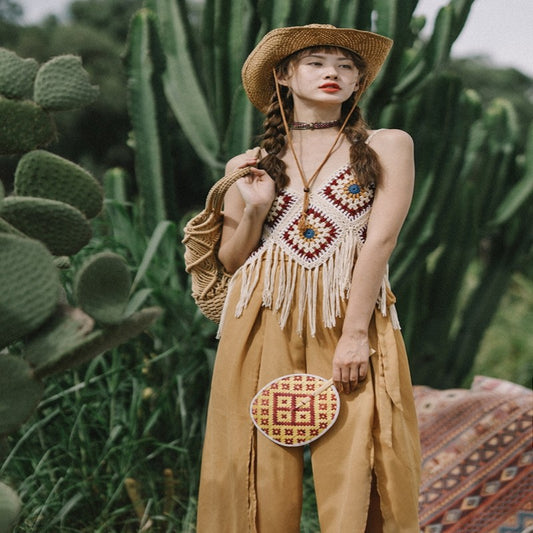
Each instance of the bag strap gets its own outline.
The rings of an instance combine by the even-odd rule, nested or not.
[[[229,188],[239,179],[250,173],[250,167],[248,166],[243,168],[238,168],[223,177],[212,186],[207,196],[205,206],[205,211],[212,212],[217,216],[221,214],[224,197]],[[258,147],[254,149],[247,150],[246,155],[255,155],[259,160],[261,149]]]

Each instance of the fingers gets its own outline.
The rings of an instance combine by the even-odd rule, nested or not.
[[[363,382],[366,378],[368,373],[368,363],[359,363],[343,368],[338,368],[333,377],[335,386],[339,392],[350,393],[356,390],[357,386]]]
[[[257,164],[258,160],[257,158],[248,158],[241,164],[236,168],[242,168],[249,167],[247,166],[253,167]]]

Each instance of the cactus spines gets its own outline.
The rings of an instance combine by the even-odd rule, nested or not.
[[[96,99],[99,93],[98,87],[90,84],[88,72],[83,68],[80,57],[72,55],[62,55],[53,58],[40,67],[35,78],[33,100],[45,110],[56,111],[74,109],[90,104]]]
[[[50,144],[56,137],[56,130],[55,125],[51,117],[47,112],[30,100],[11,100],[0,96],[0,154],[14,154],[23,153]]]
[[[19,161],[15,175],[15,195],[38,197],[61,201],[69,204],[77,208],[88,218],[93,218],[101,211],[103,200],[102,188],[95,178],[87,171],[74,163],[59,156],[43,150],[35,150],[24,155]]]
[[[21,502],[16,492],[7,485],[0,482],[0,531],[6,533],[12,530],[12,528],[20,512],[21,506]]]
[[[104,252],[94,256],[84,263],[77,273],[74,285],[74,297],[79,307],[98,322],[105,325],[116,324],[123,320],[126,307],[128,302],[131,285],[131,276],[124,259],[115,253]]]
[[[0,48],[0,94],[8,98],[17,99],[22,99],[30,97],[32,93],[33,83],[39,66],[36,60],[32,58],[26,59],[21,58],[15,53],[4,48]]]
[[[30,239],[17,237],[9,234],[0,233],[0,348],[4,347],[14,341],[27,335],[42,325],[53,312],[57,304],[60,290],[59,276],[51,255],[42,244]]]
[[[89,242],[92,235],[90,224],[79,210],[63,202],[41,198],[16,196],[11,196],[4,199],[2,211],[2,216],[7,222],[26,235],[44,243],[54,256],[73,255]]]
[[[43,385],[41,381],[36,379],[32,370],[28,363],[18,356],[5,354],[0,356],[0,437],[5,436],[17,430],[29,417],[35,409],[43,393]]]

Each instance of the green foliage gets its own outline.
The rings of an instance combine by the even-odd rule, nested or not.
[[[38,380],[34,378],[33,372],[29,364],[18,356],[4,355],[0,359],[0,414],[2,415],[0,419],[0,439],[17,430],[23,421],[27,420],[34,411],[42,395],[43,389],[42,383]]]
[[[87,105],[93,102],[98,97],[98,88],[90,84],[88,74],[82,66],[80,57],[71,55],[63,55],[51,59],[39,68],[34,84],[34,93],[33,97],[36,103],[46,110],[59,111],[73,109]]]
[[[36,239],[44,243],[52,254],[59,256],[64,255],[73,255],[89,242],[91,235],[91,230],[89,222],[79,210],[63,202],[41,198],[12,196],[5,199],[3,203],[2,218],[18,230],[31,238]]]
[[[36,150],[26,154],[20,159],[15,173],[14,194],[22,196],[35,196],[64,202],[76,208],[84,214],[88,219],[93,218],[102,210],[102,193],[101,186],[91,174],[81,167],[63,158],[43,150]]]
[[[131,284],[131,277],[126,264],[122,257],[110,252],[103,252],[92,257],[78,270],[74,285],[74,297],[79,306],[97,321],[107,325],[119,323],[124,320],[126,308],[128,303]]]
[[[33,102],[28,100],[20,101],[8,99],[0,96],[0,115],[2,119],[0,123],[0,154],[12,154],[21,153],[48,145],[56,138],[55,126],[49,114]]]
[[[0,52],[0,93],[9,98],[16,98],[20,99],[31,96],[34,81],[38,68],[38,63],[33,58],[27,59],[22,59],[14,53],[1,47]]]
[[[167,218],[165,203],[165,175],[169,175],[170,163],[165,123],[165,115],[166,107],[161,79],[165,64],[158,39],[154,16],[147,10],[142,10],[133,17],[130,30],[132,37],[125,56],[129,74],[128,89],[128,99],[130,115],[134,132],[135,164],[136,175],[140,177],[138,183],[140,195],[143,201],[143,219],[148,232],[152,231],[158,222]]]
[[[156,307],[140,309],[142,302],[135,302],[136,312],[126,312],[131,288],[130,274],[123,260],[115,254],[104,253],[91,258],[80,269],[75,285],[80,309],[67,304],[58,273],[57,266],[69,267],[69,260],[54,261],[52,254],[59,256],[75,254],[89,242],[92,233],[88,217],[95,216],[102,206],[102,190],[92,176],[73,163],[43,151],[36,151],[23,156],[18,167],[15,194],[5,197],[3,187],[1,191],[0,258],[0,370],[0,439],[16,431],[37,407],[44,389],[43,379],[88,361],[144,331],[161,315],[161,309]],[[34,83],[35,99],[44,107],[31,103],[39,109],[68,109],[88,103],[95,97],[97,89],[88,83],[88,77],[78,58],[71,56],[58,56],[39,68]],[[0,487],[0,507],[6,512],[2,519],[2,532],[11,530],[11,524],[19,511],[17,502],[3,483]],[[14,87],[5,84],[4,93],[11,96],[20,96],[20,77],[13,76]],[[30,64],[10,54],[0,54],[0,59],[8,57],[10,67]],[[24,152],[27,133],[23,128],[16,151]],[[25,108],[23,124],[32,114]],[[40,194],[44,196],[23,196],[17,193]],[[19,101],[4,99],[12,104]]]
[[[9,531],[12,527],[16,519],[20,512],[21,506],[21,502],[15,491],[3,483],[0,483],[0,531]]]
[[[57,303],[60,286],[59,277],[51,255],[41,243],[28,239],[23,239],[16,236],[0,232],[0,263],[2,271],[0,289],[0,349],[25,336],[39,327],[50,317]]]

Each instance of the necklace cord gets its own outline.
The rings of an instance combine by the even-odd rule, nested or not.
[[[309,205],[309,196],[311,187],[314,182],[327,161],[333,152],[348,121],[356,108],[357,102],[355,101],[341,126],[337,135],[332,145],[324,158],[309,180],[306,177],[300,162],[296,154],[282,101],[278,78],[274,68],[273,73],[277,98],[279,103],[281,115],[285,130],[288,144],[293,156],[304,186],[303,191],[304,193],[302,211],[298,225],[299,230],[302,232],[306,229],[306,217]]]

